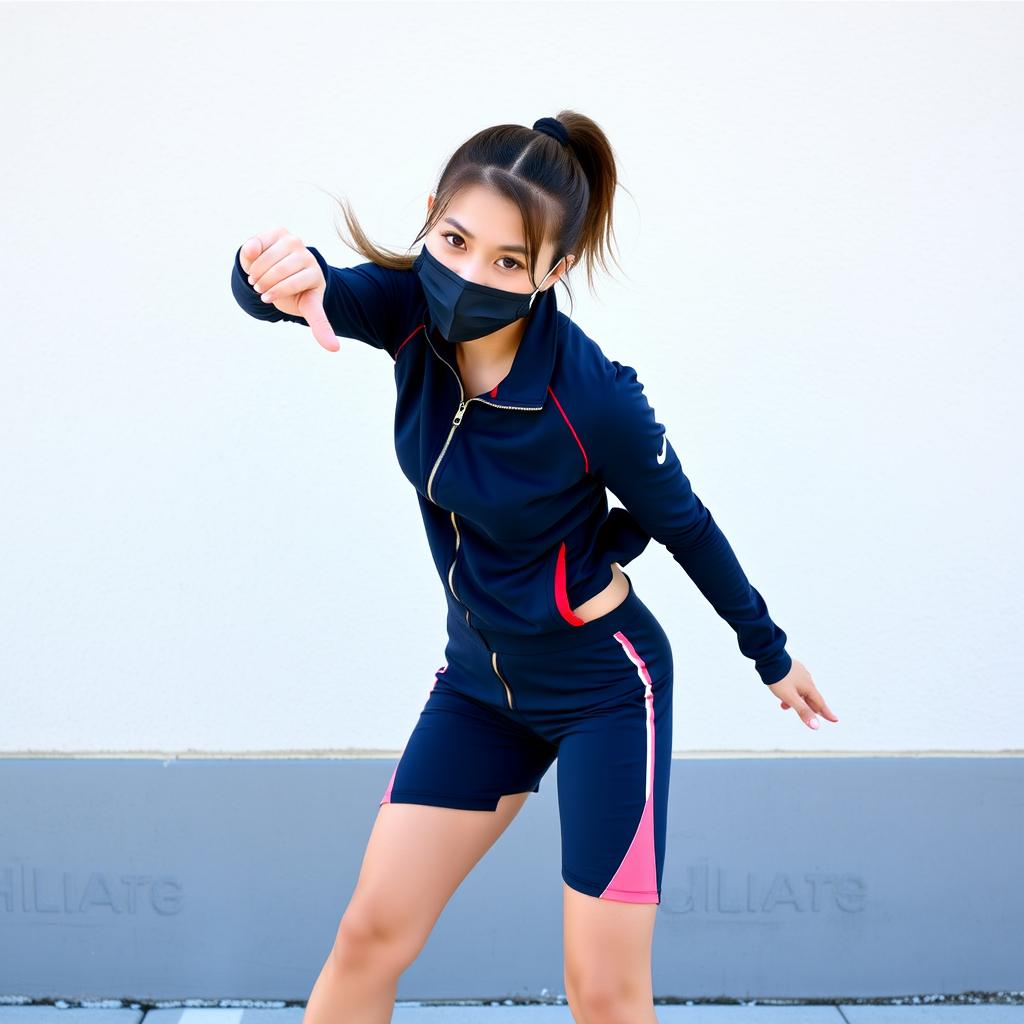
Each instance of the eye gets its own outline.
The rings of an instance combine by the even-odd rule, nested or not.
[[[513,266],[502,265],[501,269],[512,271],[519,269],[525,269],[525,265],[510,256],[504,256],[499,258],[499,262],[502,260],[509,260]],[[460,242],[464,242],[463,237],[455,232],[441,232],[441,237],[447,241],[452,238],[459,239]],[[449,243],[452,248],[461,248],[460,245]]]

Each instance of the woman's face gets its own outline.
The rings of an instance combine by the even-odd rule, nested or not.
[[[445,214],[423,240],[431,255],[468,281],[515,292],[530,293],[534,291],[527,266],[522,218],[518,207],[507,198],[483,186],[473,185],[462,189],[451,201]],[[537,281],[541,280],[556,257],[551,239],[545,237],[537,262]],[[542,290],[550,288],[574,259],[571,255],[555,268],[543,283]],[[428,212],[433,204],[433,195],[428,198]]]

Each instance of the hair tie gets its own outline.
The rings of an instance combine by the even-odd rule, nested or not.
[[[564,145],[568,145],[569,141],[569,136],[566,127],[557,119],[553,117],[542,117],[536,121],[532,126],[533,129],[548,135],[558,140]]]

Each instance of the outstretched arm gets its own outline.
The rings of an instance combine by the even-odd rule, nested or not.
[[[786,650],[787,634],[773,622],[761,594],[750,584],[729,542],[691,486],[663,424],[657,421],[634,368],[611,360],[614,373],[610,374],[601,410],[600,428],[593,431],[588,449],[590,469],[621,502],[642,529],[665,546],[717,612],[734,629],[741,652],[753,660],[761,681],[770,685],[786,677],[793,663]]]
[[[618,498],[640,527],[667,548],[719,614],[734,628],[742,654],[754,660],[758,675],[780,702],[781,710],[793,709],[809,728],[819,728],[818,715],[833,723],[840,721],[825,702],[806,667],[786,652],[787,635],[771,620],[765,602],[746,577],[730,545],[710,513],[693,491],[662,423],[658,422],[633,368],[611,360],[602,403],[593,405],[601,414],[600,428],[592,428],[589,467]]]

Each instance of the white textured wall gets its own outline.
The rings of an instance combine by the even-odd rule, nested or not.
[[[575,318],[612,358],[635,365],[689,475],[841,721],[812,732],[779,708],[721,620],[657,543],[626,569],[672,637],[676,666],[675,751],[992,751],[1024,747],[1020,657],[1021,497],[1023,7],[1015,4],[625,4],[6,4],[0,6],[3,314],[0,386],[0,748],[2,752],[267,752],[401,749],[443,658],[444,605],[412,491],[393,457],[391,359],[354,341],[330,355],[300,326],[259,324],[237,309],[228,286],[233,251],[250,234],[284,222],[338,265],[359,260],[334,235],[328,190],[346,192],[373,237],[400,248],[413,237],[442,163],[462,139],[487,124],[532,121],[568,105],[597,119],[617,149],[623,183],[616,224],[627,280],[599,279],[596,300],[579,274]]]

